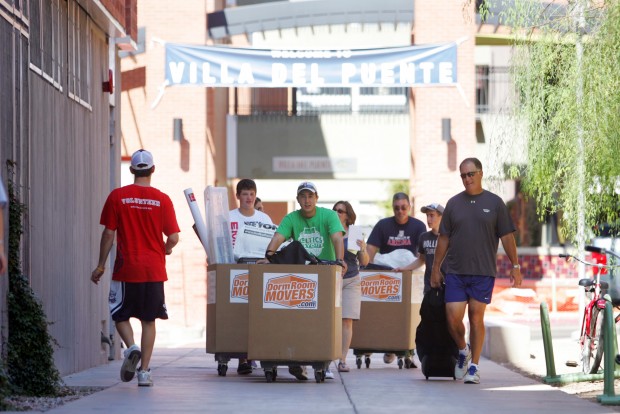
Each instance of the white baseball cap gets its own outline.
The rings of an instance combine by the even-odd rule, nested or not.
[[[135,170],[146,170],[151,168],[154,164],[153,158],[152,154],[148,151],[143,149],[140,149],[133,154],[131,158],[131,167]]]
[[[317,193],[316,186],[311,182],[302,182],[298,187],[297,191],[297,195],[299,195],[302,191],[306,190],[311,191],[311,192],[316,194]]]

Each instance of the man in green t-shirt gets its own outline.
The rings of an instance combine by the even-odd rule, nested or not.
[[[290,238],[297,240],[304,246],[309,253],[323,260],[336,260],[343,263],[344,251],[343,236],[344,230],[337,215],[333,210],[316,206],[318,199],[318,195],[315,185],[310,182],[304,182],[299,185],[297,192],[297,200],[301,209],[292,212],[284,217],[267,248],[266,256],[273,254],[282,243]]]
[[[291,238],[300,242],[308,252],[323,260],[337,260],[343,267],[342,275],[346,273],[346,265],[344,261],[344,244],[343,240],[344,230],[336,212],[322,207],[317,207],[318,195],[315,185],[310,182],[303,182],[297,187],[297,199],[300,209],[287,214],[281,222],[267,248],[266,258],[273,254],[283,242]],[[288,372],[300,380],[308,380],[305,367],[291,365]]]

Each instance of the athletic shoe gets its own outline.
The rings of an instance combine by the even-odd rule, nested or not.
[[[411,357],[405,357],[404,362],[406,368],[417,368],[417,366]]]
[[[120,372],[120,377],[123,382],[128,382],[132,380],[135,374],[137,366],[140,360],[141,356],[141,352],[139,347],[135,344],[130,347],[124,351],[124,360],[121,367]]]
[[[383,359],[384,363],[389,364],[393,362],[396,358],[396,355],[393,353],[385,353],[383,357]]]
[[[307,371],[306,373],[306,368],[298,365],[296,366],[290,366],[289,369],[289,373],[294,376],[299,380],[308,380]]]
[[[246,375],[252,373],[252,367],[250,363],[246,362],[240,362],[237,369],[237,373],[240,375]]]
[[[348,366],[344,362],[340,362],[338,365],[338,372],[349,372],[350,370]]]
[[[328,367],[325,372],[325,379],[334,379],[334,375]]]
[[[470,362],[472,356],[471,354],[471,350],[468,345],[468,350],[466,355],[463,355],[460,351],[459,353],[457,363],[455,367],[455,375],[454,373],[455,378],[460,380],[463,379],[467,371],[469,362]]]
[[[146,370],[139,370],[138,375],[138,385],[141,386],[153,386],[153,382],[151,377],[151,373],[150,369]]]
[[[479,384],[480,382],[480,376],[479,371],[476,366],[471,365],[473,366],[470,366],[467,373],[464,377],[464,382],[467,384]]]

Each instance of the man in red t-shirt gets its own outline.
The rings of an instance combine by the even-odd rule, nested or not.
[[[91,275],[91,280],[97,285],[105,270],[105,264],[114,241],[115,233],[118,232],[116,256],[109,296],[110,311],[118,332],[127,347],[121,369],[121,379],[125,382],[131,381],[135,374],[138,362],[142,361],[138,374],[138,386],[152,386],[149,364],[153,351],[156,333],[155,319],[168,319],[166,308],[163,282],[167,280],[165,265],[165,255],[169,255],[179,239],[179,229],[172,202],[166,194],[151,186],[151,176],[155,169],[152,154],[145,150],[139,150],[132,155],[130,171],[135,175],[134,184],[115,189],[108,196],[101,215],[100,224],[105,226],[101,239],[98,265]],[[142,327],[141,348],[134,342],[133,330],[129,321],[131,317],[139,318]],[[164,242],[162,235],[168,236]]]

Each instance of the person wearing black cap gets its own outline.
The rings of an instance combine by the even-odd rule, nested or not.
[[[427,225],[431,230],[420,235],[418,242],[418,250],[419,256],[410,264],[404,267],[395,269],[396,271],[413,270],[420,268],[423,265],[425,265],[424,279],[424,286],[423,293],[425,294],[431,289],[430,281],[436,246],[439,233],[439,228],[444,208],[441,204],[435,203],[421,207],[421,212],[427,215]]]
[[[302,182],[297,188],[297,199],[300,209],[287,214],[283,219],[276,231],[266,250],[266,259],[273,255],[283,242],[291,238],[300,242],[309,253],[323,260],[338,261],[343,267],[343,275],[348,270],[344,261],[344,229],[336,212],[330,209],[316,206],[318,199],[318,193],[315,185],[310,182]],[[305,367],[299,366],[289,366],[289,372],[299,380],[308,380]]]
[[[165,302],[164,283],[167,279],[165,264],[165,256],[171,254],[173,249],[178,242],[180,232],[171,198],[151,185],[151,176],[155,169],[152,154],[145,150],[139,150],[132,155],[130,171],[134,176],[134,184],[113,190],[108,197],[103,208],[100,221],[104,228],[101,238],[98,264],[91,274],[91,282],[98,284],[105,271],[105,265],[117,232],[118,234],[116,257],[108,299],[111,314],[118,332],[127,348],[124,352],[124,358],[120,374],[122,382],[127,382],[133,380],[139,361],[142,365],[138,369],[138,386],[153,386],[149,365],[154,346],[156,332],[155,319],[168,319]],[[142,328],[141,347],[134,342],[133,330],[129,320],[132,317],[140,320]],[[161,235],[167,236],[165,241]]]

